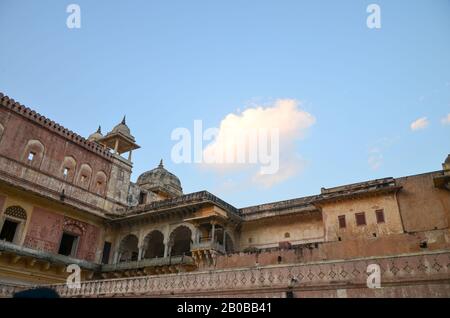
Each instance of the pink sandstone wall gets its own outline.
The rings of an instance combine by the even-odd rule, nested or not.
[[[107,176],[108,181],[111,169],[111,162],[104,158],[91,152],[68,140],[36,124],[31,123],[28,119],[24,118],[1,107],[0,110],[0,123],[4,126],[4,130],[0,145],[0,154],[9,158],[19,161],[23,159],[25,149],[29,140],[38,140],[45,146],[44,158],[37,168],[42,172],[55,177],[62,178],[62,167],[65,156],[70,156],[74,157],[77,163],[77,173],[82,163],[88,163],[92,169],[90,191],[95,192],[96,183],[92,181],[95,175],[99,171],[103,171]]]
[[[35,207],[30,222],[24,245],[28,247],[57,254],[63,231],[67,231],[75,234],[80,235],[76,257],[82,259],[89,261],[94,261],[100,235],[100,229],[92,225],[79,221],[75,220],[39,207]]]

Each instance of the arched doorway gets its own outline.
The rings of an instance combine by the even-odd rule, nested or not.
[[[123,262],[136,261],[138,260],[139,251],[138,246],[138,238],[134,235],[130,234],[123,238],[120,244],[119,251],[119,262]]]
[[[147,234],[147,235],[144,240],[145,251],[144,252],[144,258],[147,259],[155,258],[164,256],[164,236],[160,231],[156,230],[155,230]]]
[[[171,248],[170,252],[170,256],[191,255],[190,249],[191,247],[191,236],[192,232],[188,227],[184,226],[179,226],[171,233],[170,238],[170,244]]]

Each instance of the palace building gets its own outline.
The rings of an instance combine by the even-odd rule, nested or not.
[[[180,180],[165,168],[163,162],[138,177],[136,182],[131,181],[132,155],[139,147],[124,119],[104,135],[100,129],[85,138],[0,93],[0,297],[10,297],[14,292],[35,286],[51,286],[63,297],[356,297],[450,297],[450,155],[445,158],[442,166],[431,172],[397,178],[391,177],[318,190],[316,195],[248,207],[235,207],[207,191],[184,194]],[[75,263],[81,270],[81,288],[69,288],[65,281],[70,274],[66,267]],[[379,265],[381,288],[369,288],[367,267],[371,264]]]

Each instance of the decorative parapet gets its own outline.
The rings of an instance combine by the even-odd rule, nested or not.
[[[394,192],[399,190],[403,187],[396,185],[396,180],[391,177],[388,178],[378,179],[352,184],[331,188],[321,188],[321,194],[313,201],[316,203],[332,202],[336,200],[341,200],[343,199],[377,194]]]
[[[276,265],[261,267],[184,273],[91,281],[82,282],[80,289],[71,289],[65,284],[50,285],[46,286],[54,289],[63,297],[85,297],[146,296],[224,296],[229,294],[285,291],[291,288],[297,291],[305,290],[343,288],[367,288],[366,282],[368,277],[367,268],[369,264],[379,264],[381,271],[381,287],[436,282],[450,284],[450,251],[439,251],[416,254],[406,254],[393,257],[377,257],[348,260],[326,261],[304,264]]]
[[[247,207],[239,209],[242,215],[249,216],[254,214],[258,214],[266,212],[272,212],[281,211],[294,208],[303,208],[310,207],[312,202],[318,197],[316,194],[315,196],[311,196],[275,202],[252,206]]]
[[[178,208],[181,206],[206,203],[212,203],[233,214],[236,216],[240,216],[240,213],[238,209],[215,196],[207,191],[200,191],[165,200],[157,201],[153,202],[149,204],[133,207],[127,210],[125,209],[119,209],[118,212],[121,213],[127,217],[131,217],[142,214],[147,213],[156,213],[160,211],[165,211],[171,209]]]
[[[39,125],[77,144],[82,147],[107,159],[111,161],[112,154],[109,150],[94,142],[91,142],[81,136],[70,130],[51,120],[31,109],[22,105],[14,100],[15,99],[10,98],[2,93],[0,93],[0,104],[19,115],[26,118]]]

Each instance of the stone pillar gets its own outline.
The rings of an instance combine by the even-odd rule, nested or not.
[[[169,250],[169,246],[168,242],[164,242],[164,257],[168,257]]]
[[[215,223],[212,223],[211,238],[211,242],[214,243],[215,241]]]
[[[118,153],[118,149],[119,141],[117,138],[115,142],[114,152],[117,154]]]
[[[223,247],[226,252],[226,234],[225,227],[223,227]]]
[[[131,161],[132,155],[132,150],[130,150],[129,153],[128,157],[128,161],[132,162]]]
[[[142,246],[138,248],[138,259],[137,259],[138,261],[142,260],[143,256],[144,248],[144,246]]]
[[[118,250],[117,249],[114,253],[113,262],[113,264],[117,264],[119,261],[120,254]]]

